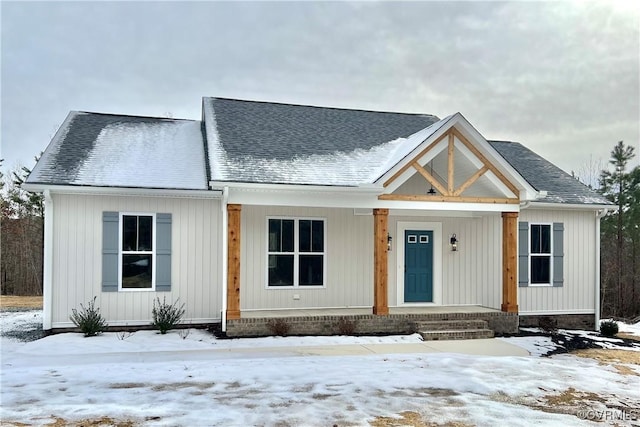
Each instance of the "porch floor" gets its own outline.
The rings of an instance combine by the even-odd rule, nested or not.
[[[261,310],[241,311],[241,318],[272,318],[295,317],[328,316],[367,315],[372,314],[372,307],[364,308],[318,308],[267,310]],[[459,313],[489,313],[500,312],[500,310],[476,305],[466,305],[462,306],[413,306],[389,307],[389,314],[418,314]]]

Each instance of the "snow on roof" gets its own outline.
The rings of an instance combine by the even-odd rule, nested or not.
[[[354,186],[373,183],[448,122],[451,116],[441,120],[432,115],[379,112],[248,101],[219,98],[203,98],[203,122],[198,121],[77,112],[70,113],[27,180],[31,184],[39,184],[177,189],[208,189],[208,180],[234,182]],[[605,198],[583,185],[560,169],[517,142],[488,141],[491,145],[535,190],[548,192],[541,202],[574,204],[610,204]]]
[[[201,122],[197,121],[111,115],[79,112],[71,112],[27,180],[28,183],[75,185],[177,189],[207,189],[207,179]]]
[[[211,179],[217,181],[353,186],[372,182],[403,157],[421,135],[423,141],[434,130],[424,130],[438,121],[437,117],[431,115],[376,112],[232,100],[216,98],[204,98],[203,103]]]

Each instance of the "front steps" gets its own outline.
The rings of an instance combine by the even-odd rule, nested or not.
[[[439,321],[420,321],[416,322],[416,326],[419,333],[425,341],[436,340],[449,340],[472,339],[485,339],[494,337],[494,331],[489,329],[487,321],[481,320],[441,320]]]

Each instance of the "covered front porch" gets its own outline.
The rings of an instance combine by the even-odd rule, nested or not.
[[[370,308],[357,308],[254,310],[243,311],[240,319],[228,320],[226,333],[231,337],[278,335],[361,335],[420,333],[429,339],[486,338],[492,336],[518,332],[518,314],[476,305],[464,306],[390,307],[388,314],[383,316],[372,314]]]

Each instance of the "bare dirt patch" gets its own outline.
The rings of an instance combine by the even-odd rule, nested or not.
[[[635,351],[621,350],[589,349],[575,351],[573,354],[577,356],[594,359],[598,361],[600,365],[610,365],[624,375],[631,375],[640,376],[640,373],[626,365],[631,364],[640,366],[640,352]]]
[[[418,427],[471,427],[474,425],[460,422],[451,422],[441,423],[431,422],[423,419],[419,413],[411,411],[406,411],[398,414],[400,417],[377,417],[369,424],[373,427],[399,427],[403,426]]]
[[[0,295],[0,309],[11,308],[22,308],[41,309],[43,306],[43,296],[16,296]]]
[[[618,333],[616,336],[620,338],[622,338],[636,341],[640,341],[640,336],[627,333]]]

